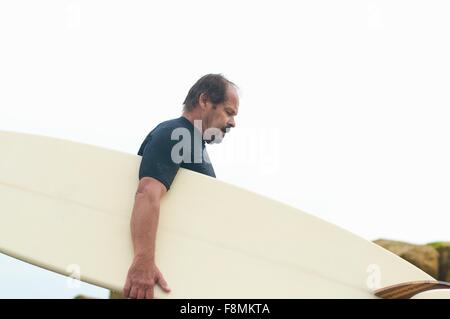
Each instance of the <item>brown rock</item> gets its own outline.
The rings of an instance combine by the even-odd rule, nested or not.
[[[428,245],[417,245],[399,241],[396,241],[380,239],[373,242],[399,256],[422,270],[427,273],[434,278],[438,279],[439,275],[439,254],[437,250],[433,247]]]
[[[111,289],[109,299],[127,299],[123,296],[122,292],[112,291]]]
[[[438,279],[442,281],[445,281],[450,282],[450,243],[448,242],[436,242],[438,243],[434,243],[428,244],[433,247],[438,251],[439,255],[439,275]]]
[[[81,295],[77,295],[72,299],[95,299],[95,298],[88,296],[80,294]]]

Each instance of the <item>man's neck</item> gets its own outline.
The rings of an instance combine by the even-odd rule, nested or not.
[[[204,129],[203,126],[201,128],[196,126],[195,123],[195,121],[201,121],[201,117],[198,115],[191,112],[183,112],[182,115],[184,117],[191,122],[193,126],[197,128],[203,134]]]

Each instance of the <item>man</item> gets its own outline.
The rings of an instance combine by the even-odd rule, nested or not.
[[[215,178],[215,173],[206,151],[205,143],[220,143],[230,128],[235,126],[234,117],[238,114],[239,100],[236,86],[220,74],[208,74],[199,79],[189,91],[184,103],[183,113],[181,117],[160,123],[147,135],[137,154],[142,156],[142,160],[139,170],[139,182],[136,194],[130,225],[134,251],[134,259],[129,269],[123,292],[125,297],[141,299],[145,298],[150,299],[154,297],[154,285],[158,284],[166,293],[171,291],[155,261],[155,242],[161,199],[169,189],[180,167],[189,169]]]

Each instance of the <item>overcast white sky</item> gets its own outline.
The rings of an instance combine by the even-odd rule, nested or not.
[[[35,133],[69,139],[136,154],[145,135],[160,121],[181,116],[181,104],[189,89],[198,78],[207,73],[222,73],[240,87],[241,100],[237,126],[220,145],[207,146],[218,178],[285,202],[332,222],[368,239],[387,238],[420,243],[438,240],[449,240],[450,182],[449,112],[450,54],[448,37],[450,29],[450,4],[446,1],[191,1],[56,1],[0,1],[0,129]],[[68,288],[64,277],[32,267],[0,255],[0,297],[51,298],[69,298],[79,293],[105,298],[109,291],[86,284],[75,290]]]

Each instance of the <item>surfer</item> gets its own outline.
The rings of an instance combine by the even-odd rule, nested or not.
[[[138,152],[142,159],[139,170],[139,182],[136,193],[130,224],[134,253],[134,259],[129,269],[123,291],[124,296],[128,298],[147,299],[154,298],[154,285],[159,285],[166,293],[170,292],[169,286],[156,264],[155,257],[155,243],[161,199],[169,189],[180,167],[215,177],[215,173],[204,144],[220,143],[228,131],[235,126],[235,117],[238,113],[239,103],[239,98],[236,85],[220,74],[207,74],[199,79],[190,89],[183,103],[182,116],[158,124],[145,138]]]

